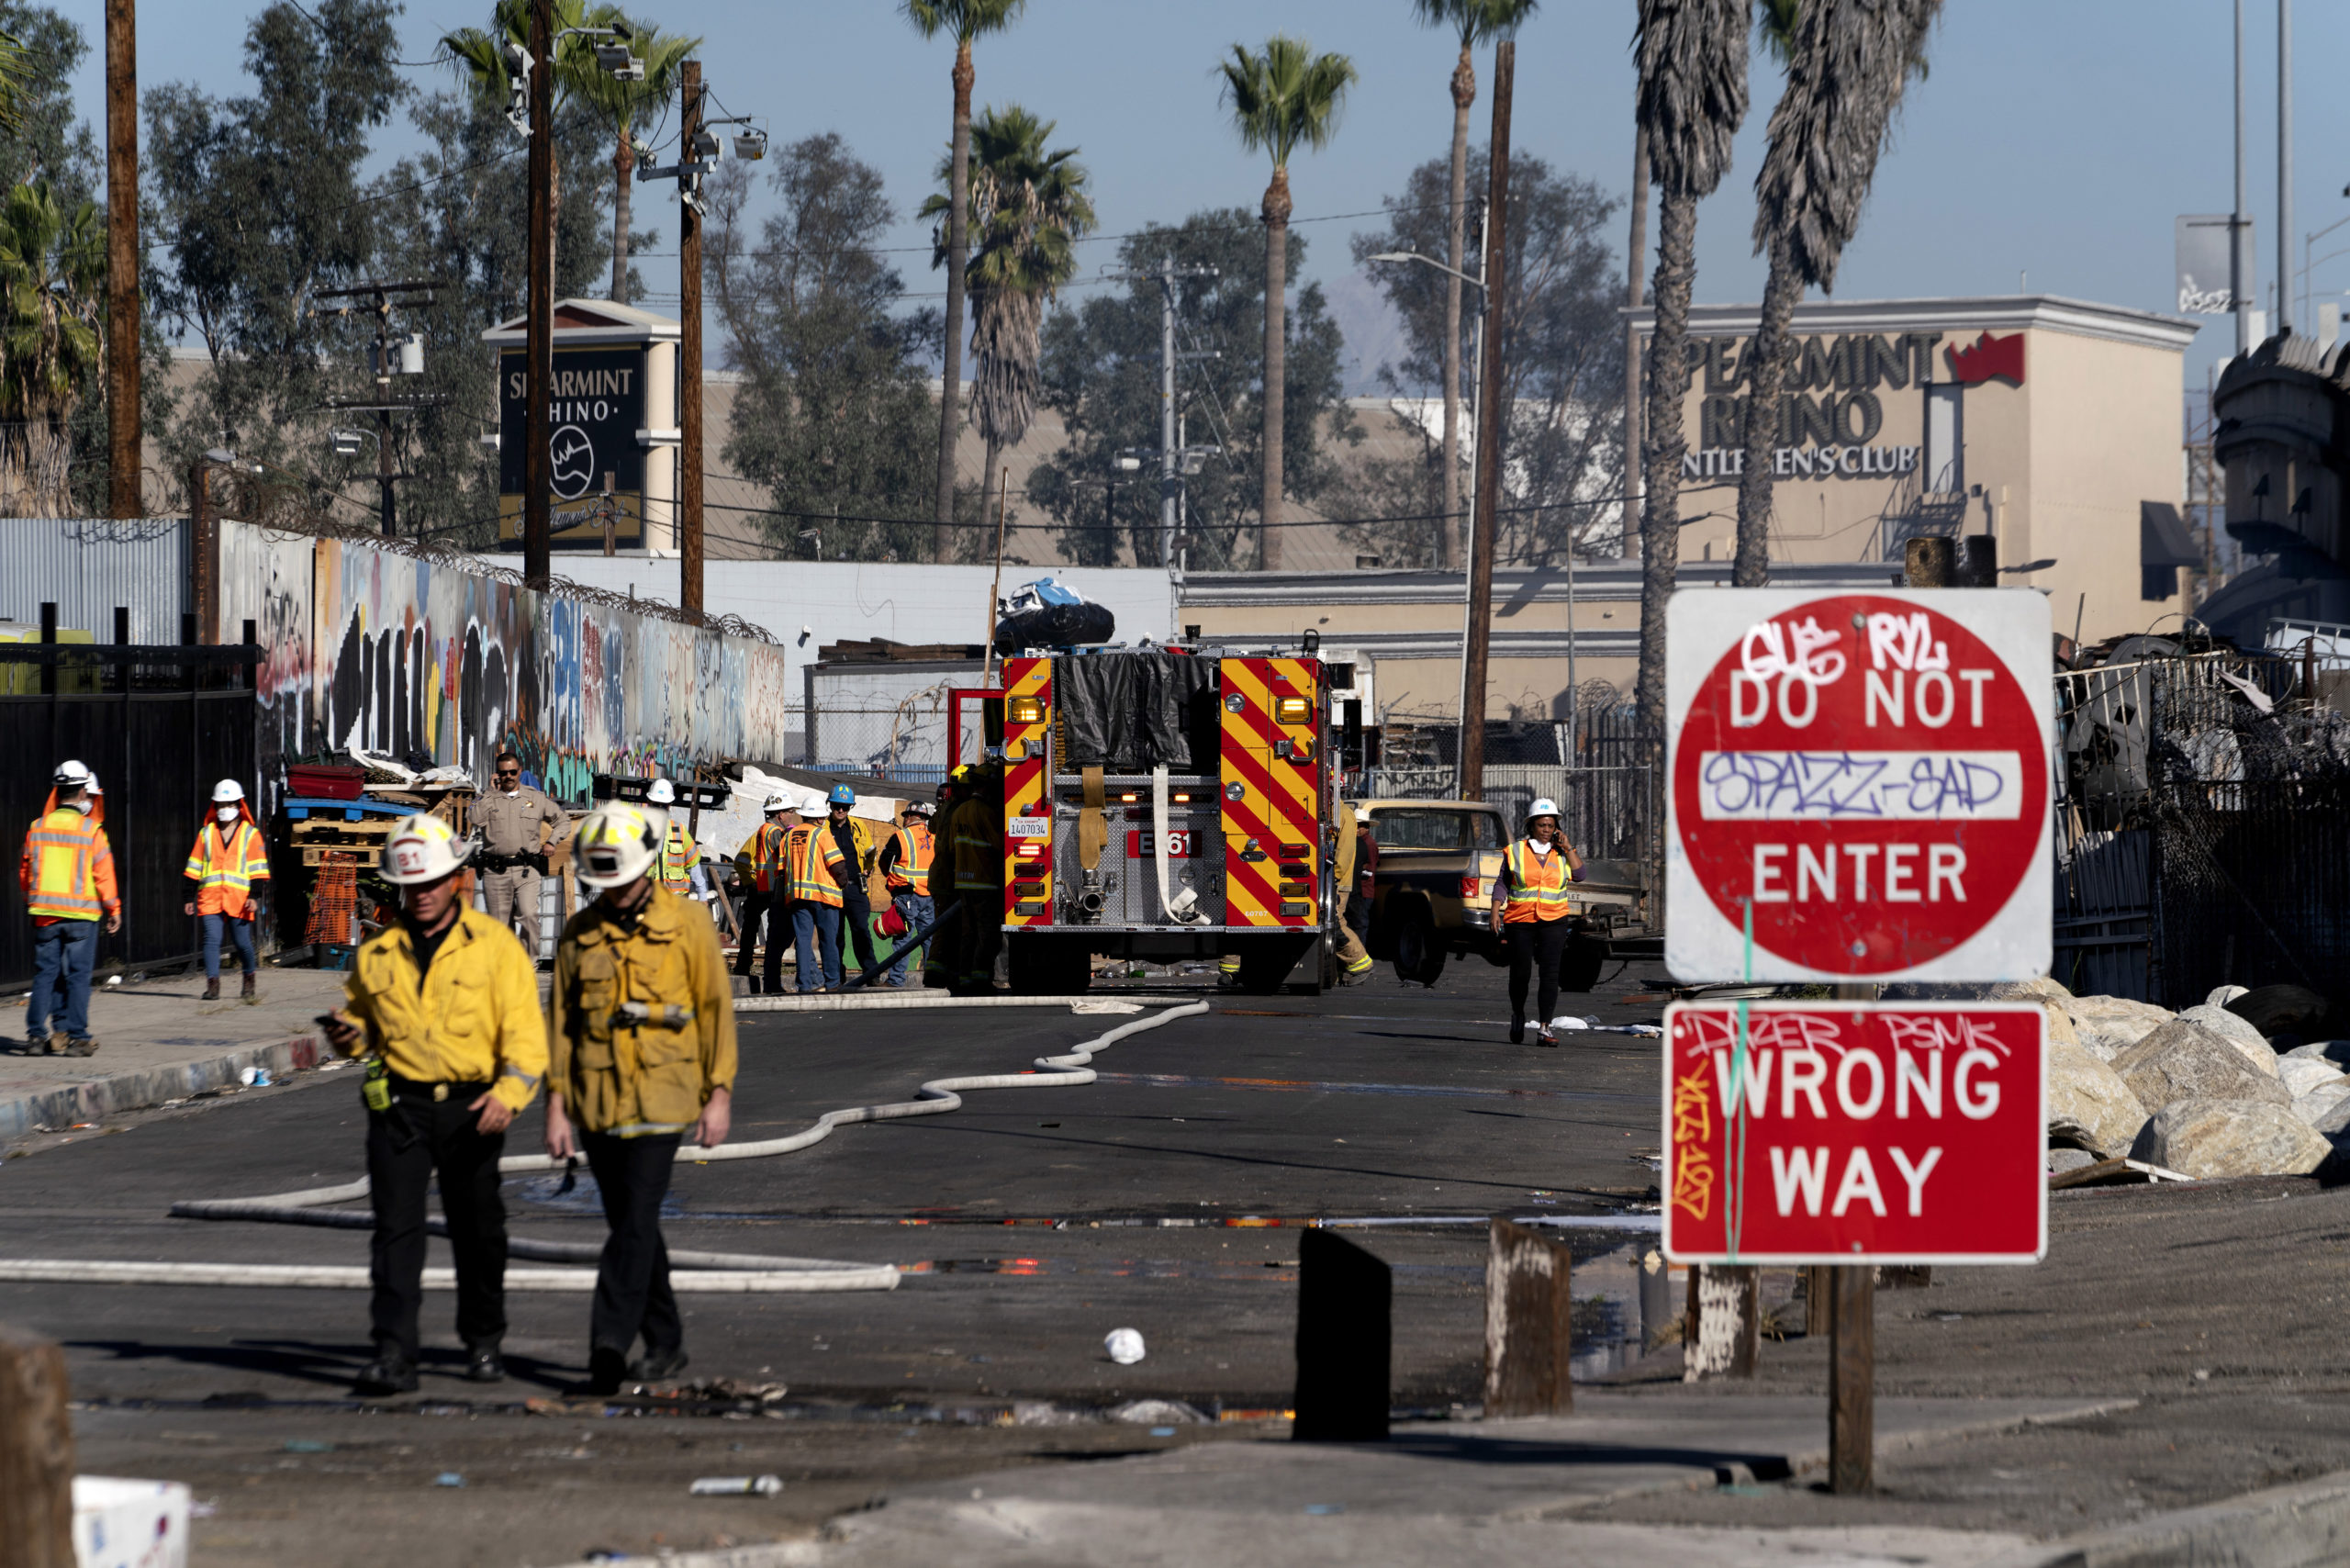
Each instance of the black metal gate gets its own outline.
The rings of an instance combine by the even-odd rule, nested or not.
[[[14,862],[21,853],[22,834],[40,812],[56,764],[70,757],[88,765],[98,777],[124,913],[121,932],[100,939],[99,968],[131,966],[185,957],[199,947],[196,923],[183,912],[188,894],[182,870],[218,779],[234,778],[255,791],[256,709],[250,674],[262,656],[256,646],[0,644],[0,806],[11,863],[0,901],[0,985],[21,985],[32,977],[30,924]]]

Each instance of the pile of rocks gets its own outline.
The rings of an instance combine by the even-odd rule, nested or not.
[[[2153,1004],[2109,996],[2076,997],[2053,980],[1994,988],[2000,999],[2040,1001],[2048,1016],[2051,1170],[2125,1157],[2199,1178],[2311,1172],[2333,1155],[2338,1142],[2350,1153],[2350,1040],[2300,1041],[2330,1011],[2325,999],[2297,986],[2221,987],[2201,1004],[2175,1013]]]

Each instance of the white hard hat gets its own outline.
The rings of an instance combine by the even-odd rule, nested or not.
[[[77,760],[67,760],[58,766],[52,776],[52,783],[59,788],[71,789],[89,787],[95,782],[95,775],[85,765]]]
[[[243,801],[245,795],[241,784],[234,779],[225,778],[218,782],[212,790],[211,801],[216,804]]]
[[[645,796],[645,803],[666,807],[676,801],[676,792],[671,781],[665,777],[655,777],[649,785]]]
[[[1557,818],[1562,813],[1555,801],[1548,798],[1537,798],[1528,808],[1526,816],[1528,822],[1543,816]]]
[[[408,818],[386,842],[380,857],[380,873],[386,881],[402,886],[438,881],[460,868],[470,856],[471,845],[460,840],[446,821],[438,817],[420,814]]]
[[[582,884],[601,889],[624,886],[647,874],[660,855],[661,834],[653,815],[636,804],[612,800],[597,808],[583,821],[573,846],[575,875]]]
[[[780,794],[770,794],[765,799],[764,811],[767,814],[774,814],[793,809],[791,803],[787,796]]]

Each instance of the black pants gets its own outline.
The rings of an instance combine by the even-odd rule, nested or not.
[[[681,1134],[624,1137],[593,1133],[581,1135],[580,1144],[596,1179],[610,1233],[601,1256],[591,1310],[590,1351],[612,1350],[625,1359],[641,1332],[650,1353],[671,1351],[682,1346],[682,1322],[669,1282],[667,1255],[659,1226],[659,1211],[666,1193]]]
[[[852,974],[872,969],[878,959],[872,940],[870,902],[862,881],[857,879],[851,884],[843,884],[842,943],[845,958],[852,951],[856,958]]]
[[[1572,921],[1562,918],[1507,924],[1505,930],[1510,963],[1509,993],[1513,1019],[1524,1020],[1529,979],[1539,967],[1538,1021],[1546,1025],[1553,1014],[1558,996],[1561,962],[1572,933]]]
[[[772,995],[780,990],[780,969],[783,954],[792,944],[792,933],[785,897],[780,890],[764,892],[753,888],[744,891],[735,973],[746,976],[753,972],[755,941],[763,950],[763,992]]]
[[[367,1164],[375,1224],[371,1245],[372,1329],[378,1350],[416,1361],[427,1244],[427,1193],[436,1170],[454,1260],[457,1283],[456,1332],[468,1347],[498,1341],[507,1328],[502,1289],[508,1245],[498,1168],[505,1135],[483,1135],[468,1104],[489,1088],[487,1084],[450,1084],[445,1099],[434,1101],[430,1088],[396,1080],[390,1110],[368,1113]]]

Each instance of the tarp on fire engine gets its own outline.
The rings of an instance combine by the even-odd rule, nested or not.
[[[1173,653],[1118,653],[1059,658],[1054,672],[1055,699],[1067,739],[1066,769],[1072,772],[1093,766],[1113,774],[1138,774],[1162,765],[1177,775],[1216,771],[1221,750],[1221,722],[1216,703],[1216,662]]]

